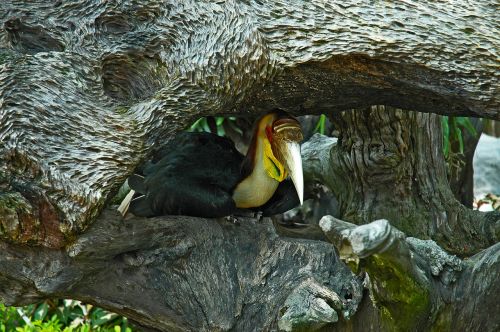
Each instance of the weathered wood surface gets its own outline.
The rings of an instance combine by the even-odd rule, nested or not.
[[[381,2],[361,4],[357,1],[330,2],[320,1],[84,1],[27,2],[8,0],[0,3],[0,250],[0,299],[8,304],[28,303],[48,297],[71,297],[97,304],[124,314],[146,326],[162,330],[249,330],[306,328],[379,330],[391,322],[371,307],[358,278],[346,269],[329,243],[277,237],[269,222],[242,220],[240,226],[212,220],[177,217],[121,220],[114,212],[102,211],[124,180],[149,152],[201,115],[232,114],[254,116],[277,106],[294,114],[329,113],[380,104],[439,114],[480,116],[500,119],[498,15],[496,5],[482,1],[425,2]],[[366,262],[375,257],[388,261],[403,282],[408,276],[416,293],[375,293],[391,314],[391,300],[407,300],[401,326],[428,326],[423,317],[429,312],[435,325],[447,330],[498,331],[498,319],[488,313],[497,312],[498,302],[492,294],[498,293],[498,243],[460,264],[462,271],[448,270],[448,255],[426,256],[426,252],[441,253],[440,249],[402,239],[404,234],[387,226],[397,235],[395,251],[378,252],[376,236],[372,254],[361,259]],[[454,215],[450,230],[441,223],[446,245],[473,239],[474,251],[496,241],[498,222],[473,224],[475,217],[466,218],[468,232],[461,234],[460,218]],[[371,265],[374,283],[390,282],[394,275]],[[345,156],[344,171],[357,164]],[[413,316],[407,312],[413,302],[418,305]],[[391,218],[391,223],[404,226],[405,220]],[[405,297],[417,294],[424,304]],[[423,158],[436,155],[422,148]],[[358,314],[348,322],[341,317],[352,316],[359,307]],[[346,118],[347,129],[357,121]],[[362,214],[362,223],[374,220]],[[351,208],[365,200],[352,200]],[[451,202],[443,210],[453,211]],[[337,325],[324,325],[338,319]]]
[[[362,331],[426,331],[430,330],[449,331],[497,331],[500,326],[500,316],[492,314],[500,309],[498,298],[490,295],[500,292],[500,281],[497,274],[500,269],[500,242],[464,261],[445,252],[431,240],[424,240],[408,237],[385,220],[378,220],[362,226],[357,226],[337,219],[327,215],[320,221],[320,225],[332,243],[336,244],[342,256],[361,260],[360,266],[369,274],[369,286],[372,296],[380,311],[380,321]],[[359,319],[366,319],[364,314]]]
[[[371,275],[366,281],[381,312],[372,307],[367,293],[363,291],[363,273],[357,277],[341,262],[333,246],[326,242],[282,238],[277,236],[269,219],[259,222],[243,217],[238,225],[222,220],[176,217],[165,217],[148,219],[132,218],[124,220],[114,211],[107,210],[79,239],[65,249],[33,248],[0,242],[0,300],[8,304],[21,304],[54,297],[69,297],[96,304],[125,315],[151,330],[172,331],[231,331],[292,330],[353,331],[423,330],[440,325],[442,331],[496,331],[500,323],[498,315],[491,315],[498,310],[498,299],[491,295],[499,292],[500,248],[498,244],[465,261],[446,253],[433,242],[409,238],[385,221],[377,221],[360,227],[328,216],[319,223],[327,236],[338,248],[342,256],[361,259],[361,272],[366,271]]]
[[[94,303],[124,315],[147,327],[164,331],[257,331],[277,329],[279,324],[283,326],[319,327],[352,316],[361,300],[363,288],[360,281],[339,259],[332,244],[324,242],[281,238],[276,235],[269,218],[257,223],[254,219],[241,218],[238,225],[223,220],[190,218],[177,216],[147,219],[139,218],[122,219],[118,212],[106,210],[90,228],[65,250],[43,248],[37,249],[0,242],[0,301],[10,304],[28,303],[46,298],[67,297]]]
[[[338,199],[341,219],[357,224],[367,223],[375,219],[387,218],[396,227],[410,236],[426,239],[433,239],[449,252],[462,256],[469,256],[500,241],[500,213],[496,212],[485,213],[471,210],[455,199],[448,182],[442,147],[441,123],[437,115],[407,111],[381,106],[374,106],[363,110],[347,111],[333,117],[341,133],[338,140],[322,136],[315,136],[302,146],[304,169],[306,182],[317,181],[329,187]]]
[[[0,4],[0,212],[2,216],[2,237],[20,243],[32,243],[61,248],[94,220],[125,179],[150,150],[201,115],[208,114],[256,114],[276,106],[296,114],[330,112],[376,104],[385,104],[422,111],[482,116],[498,120],[500,104],[497,19],[498,15],[495,5],[486,1],[418,2],[382,2],[361,4],[357,1],[328,2],[322,1],[81,1],[29,2],[6,0]]]

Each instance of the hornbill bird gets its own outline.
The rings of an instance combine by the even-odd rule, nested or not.
[[[209,133],[200,133],[184,132],[178,135],[163,148],[158,156],[144,167],[142,175],[132,175],[128,181],[132,190],[119,208],[123,215],[127,209],[137,216],[150,217],[164,215],[185,215],[201,217],[222,217],[237,214],[243,209],[249,209],[267,216],[284,212],[303,202],[303,183],[302,164],[299,144],[303,137],[299,122],[294,118],[281,111],[275,111],[260,118],[254,126],[252,139],[246,157],[238,152],[231,140]]]

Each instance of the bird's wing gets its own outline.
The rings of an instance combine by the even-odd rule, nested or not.
[[[147,192],[147,194],[137,197],[131,201],[129,211],[138,216],[150,217],[164,215],[185,215],[201,217],[222,217],[232,214],[236,208],[234,201],[229,193],[221,189],[215,187],[207,188],[202,185],[184,182],[180,184],[179,183],[170,181],[161,186],[157,186]]]
[[[218,217],[230,215],[235,209],[235,205],[232,195],[234,188],[240,179],[240,167],[243,157],[234,147],[233,143],[227,139],[204,133],[184,133],[168,144],[169,149],[162,151],[160,159],[144,168],[144,179],[141,183],[140,178],[133,178],[131,182],[144,194],[135,198],[130,204],[130,211],[136,215],[149,217],[153,216],[173,214],[206,217]]]

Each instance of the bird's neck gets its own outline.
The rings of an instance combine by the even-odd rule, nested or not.
[[[249,175],[242,180],[236,187],[233,193],[233,198],[238,208],[249,208],[261,206],[267,202],[273,195],[281,181],[286,177],[286,173],[281,165],[272,154],[270,143],[265,137],[258,137],[254,142],[255,145],[246,157],[253,157],[253,167]]]

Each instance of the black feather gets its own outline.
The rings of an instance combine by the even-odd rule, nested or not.
[[[144,177],[140,175],[136,174],[134,174],[128,178],[128,186],[136,192],[141,194],[145,194],[146,192],[146,188],[144,182]]]
[[[144,176],[143,187],[138,186],[145,195],[132,200],[129,210],[136,215],[149,217],[153,215],[166,215],[171,214],[210,217],[220,217],[232,214],[236,208],[231,195],[241,178],[240,167],[244,157],[236,149],[232,141],[209,133],[181,133],[156,155],[152,162],[143,168]]]
[[[279,185],[272,197],[262,206],[257,209],[257,210],[262,212],[263,217],[270,216],[283,213],[299,205],[300,201],[292,180],[288,178],[279,184]]]

